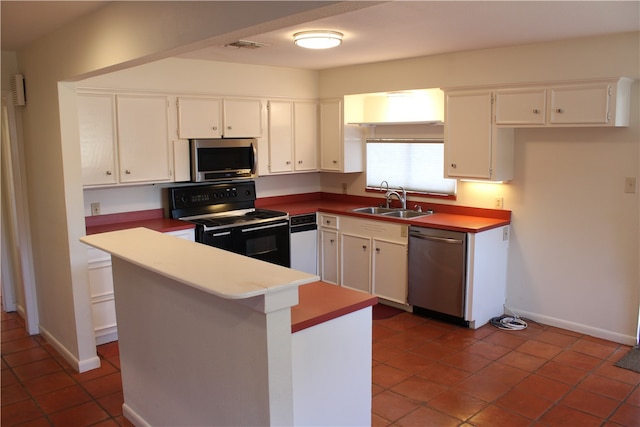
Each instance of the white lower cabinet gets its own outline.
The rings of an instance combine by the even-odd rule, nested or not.
[[[334,215],[329,215],[320,213],[318,216],[319,234],[319,243],[320,247],[319,254],[319,275],[322,281],[334,284],[339,284],[338,277],[339,266],[338,225],[338,217]]]
[[[403,304],[407,304],[408,286],[408,247],[407,242],[400,242],[374,239],[373,244],[372,261],[373,259],[372,293],[384,299]]]
[[[92,310],[93,324],[96,342],[99,345],[118,340],[112,273],[111,258],[109,254],[96,248],[90,247],[88,250],[88,260],[89,280]],[[194,229],[189,229],[164,233],[189,240],[194,241]]]
[[[341,285],[345,287],[371,293],[371,239],[368,237],[359,236],[341,232],[341,240],[340,253],[342,254]]]
[[[368,220],[345,216],[340,218],[339,236],[340,240],[340,285],[346,287],[370,293],[386,300],[405,305],[407,304],[408,250],[408,226],[403,224],[372,220]]]

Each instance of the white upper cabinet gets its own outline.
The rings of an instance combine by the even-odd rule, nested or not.
[[[178,97],[178,137],[184,139],[209,138],[249,138],[253,137],[258,138],[262,136],[262,102],[258,99],[226,99],[211,97]]]
[[[222,135],[222,100],[218,98],[186,98],[182,97],[177,100],[178,108],[178,127],[179,137],[183,139],[208,138],[220,138]]]
[[[114,95],[104,94],[79,94],[77,99],[81,150],[82,180],[84,186],[117,184],[116,156],[116,144],[115,101]]]
[[[168,97],[161,95],[127,95],[100,93],[79,93],[77,98],[83,181],[85,187],[172,181],[173,146],[169,140]]]
[[[550,83],[543,86],[525,86],[517,88],[496,89],[495,125],[509,127],[534,127],[538,126],[553,127],[604,127],[629,126],[629,109],[631,78],[623,78],[596,80],[581,82],[569,82],[558,84]]]
[[[293,107],[293,102],[289,101],[269,101],[268,106],[268,112],[269,166],[269,172],[275,173],[293,172],[293,149],[294,133],[293,128],[294,124]]]
[[[363,152],[362,133],[360,127],[356,125],[345,125],[343,113],[343,101],[339,99],[332,100],[324,100],[320,102],[320,170],[330,172],[363,172]]]
[[[446,93],[445,123],[444,170],[447,178],[454,178],[478,180],[500,181],[511,180],[513,172],[513,129],[499,128],[492,123],[493,92],[489,91],[462,91]]]
[[[544,125],[546,118],[546,89],[514,89],[512,90],[500,90],[496,92],[496,96],[495,123],[499,125]]]
[[[551,106],[549,118],[549,122],[553,124],[606,124],[611,120],[609,108],[610,86],[605,84],[576,87],[552,88],[550,92],[550,98]]]
[[[224,137],[233,138],[253,137],[258,138],[262,137],[262,102],[258,99],[223,99],[223,120],[224,126],[223,133]]]
[[[172,180],[171,162],[173,150],[169,143],[168,134],[168,97],[160,95],[117,95],[118,145],[120,171],[119,176],[121,183],[144,182],[157,182],[168,181]]]
[[[318,171],[318,103],[309,101],[294,101],[294,169],[298,172]]]
[[[317,153],[318,149],[317,140],[317,106],[316,102],[294,101],[268,101],[268,107],[269,173],[281,173],[308,172],[317,170]]]

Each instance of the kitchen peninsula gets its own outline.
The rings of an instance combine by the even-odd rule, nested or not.
[[[373,296],[317,282],[316,276],[249,258],[142,228],[134,228],[82,237],[81,241],[111,254],[112,258],[124,398],[123,414],[136,425],[300,425],[318,423],[325,425],[370,424],[371,397],[371,307],[378,300]],[[320,304],[325,291],[332,293],[330,312],[312,307],[317,300]]]

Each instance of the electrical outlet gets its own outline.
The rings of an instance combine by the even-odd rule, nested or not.
[[[504,205],[504,199],[502,198],[496,198],[495,201],[495,209],[503,209]]]
[[[636,177],[625,177],[624,192],[627,193],[636,193],[637,189],[637,182]]]
[[[93,202],[95,203],[91,203],[90,208],[91,206],[91,215],[93,216],[100,215],[100,203],[98,202]]]
[[[342,188],[342,192],[343,194],[347,194],[347,183],[343,183],[341,184]]]
[[[503,241],[508,241],[509,239],[509,228],[510,227],[506,226],[504,227],[503,228]]]

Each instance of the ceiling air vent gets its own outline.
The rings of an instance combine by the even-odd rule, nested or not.
[[[225,47],[245,48],[246,49],[256,49],[262,47],[269,46],[268,44],[260,43],[252,41],[246,40],[238,40],[238,41],[225,45]]]

